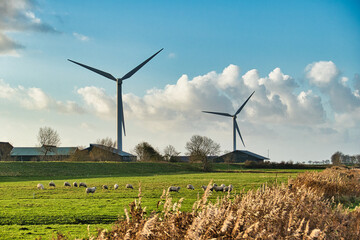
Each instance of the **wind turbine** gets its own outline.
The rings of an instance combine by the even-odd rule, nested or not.
[[[124,115],[123,109],[122,94],[122,84],[123,80],[128,79],[160,52],[164,49],[162,48],[157,52],[140,64],[122,77],[120,78],[116,78],[112,75],[111,74],[97,69],[83,64],[69,59],[67,60],[88,69],[89,70],[101,75],[116,82],[117,82],[117,148],[120,154],[122,151],[122,127],[124,130],[124,135],[126,136],[125,128]]]
[[[255,90],[241,106],[236,112],[234,115],[232,115],[228,113],[217,112],[201,111],[205,113],[206,113],[219,115],[228,117],[232,117],[233,119],[233,151],[237,150],[236,149],[236,131],[237,131],[239,135],[244,146],[245,148],[245,145],[239,129],[238,125],[236,121],[237,116],[244,107],[247,102],[248,102],[251,97],[255,92]]]

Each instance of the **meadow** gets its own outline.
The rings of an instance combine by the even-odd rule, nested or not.
[[[279,170],[273,169],[264,171],[257,169],[244,169],[240,164],[215,164],[213,169],[217,172],[202,173],[199,165],[181,163],[80,163],[58,162],[0,162],[0,239],[48,239],[61,233],[72,239],[88,237],[88,225],[91,234],[96,233],[98,228],[110,228],[113,222],[124,217],[124,211],[139,195],[139,187],[141,187],[142,205],[147,207],[147,214],[156,211],[162,211],[157,206],[164,189],[172,185],[181,187],[180,192],[170,193],[174,201],[184,198],[182,205],[182,211],[191,211],[193,204],[203,193],[200,185],[206,185],[211,181],[220,184],[233,185],[234,189],[231,195],[258,188],[265,183],[271,185],[275,183],[285,182],[304,170]],[[85,182],[89,187],[97,186],[96,194],[85,194],[85,188],[63,187],[64,181],[73,182]],[[213,193],[209,197],[209,201],[215,201],[219,197],[223,197],[224,193]],[[45,186],[45,190],[39,190],[35,187],[39,182]],[[194,191],[186,189],[187,183],[196,186]],[[56,189],[48,186],[49,181],[55,181]],[[127,183],[132,183],[134,190],[124,188]],[[100,189],[103,184],[109,185],[110,190]],[[121,186],[116,190],[112,189],[115,183]]]

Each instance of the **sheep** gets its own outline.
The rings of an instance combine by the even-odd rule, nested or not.
[[[207,188],[207,186],[206,185],[202,185],[201,189],[202,188],[205,192]],[[209,190],[212,191],[213,191],[213,186],[211,186]]]
[[[79,187],[83,186],[83,187],[87,188],[87,185],[85,183],[81,182],[79,183]]]
[[[118,189],[119,185],[117,184],[115,184],[114,187],[115,190]]]
[[[187,189],[194,190],[195,189],[193,185],[189,184],[187,185]]]
[[[43,190],[44,188],[43,184],[39,183],[38,185],[37,183],[37,188]]]
[[[108,186],[106,185],[102,185],[102,189],[108,190]]]
[[[95,193],[96,187],[91,187],[93,188],[86,188],[86,193],[89,194],[87,193],[92,193],[93,195],[94,191]]]
[[[224,184],[219,185],[224,188],[227,186]]]
[[[220,191],[224,191],[224,187],[220,186],[213,186],[213,190],[217,191],[216,192]]]
[[[67,187],[71,187],[71,184],[68,182],[64,182],[64,186]]]
[[[49,183],[50,188],[51,187],[55,187],[55,183],[52,181],[50,182]]]
[[[77,182],[73,182],[73,186],[75,187],[79,187],[78,186]]]
[[[130,188],[133,189],[133,186],[130,184],[126,184],[126,188]]]
[[[226,192],[231,192],[233,188],[232,184],[228,185],[230,186],[225,186],[223,191]]]
[[[180,188],[181,187],[170,186],[168,189],[169,193],[170,192],[174,191],[179,192]]]

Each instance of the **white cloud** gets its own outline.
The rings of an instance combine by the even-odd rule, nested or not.
[[[74,37],[81,41],[85,41],[83,42],[88,41],[90,40],[89,37],[75,32],[73,34]]]
[[[86,87],[78,89],[77,93],[81,95],[86,104],[90,107],[95,114],[101,117],[109,118],[110,117],[114,117],[116,113],[116,107],[115,98],[110,96],[106,95],[105,90],[101,88],[97,88],[93,86],[89,86],[91,87]]]
[[[30,0],[13,0],[9,1],[0,1],[0,55],[5,55],[18,56],[17,50],[23,48],[23,46],[11,39],[5,34],[8,32],[21,32],[26,31],[45,32],[49,32],[53,33],[57,32],[53,27],[47,24],[42,22],[40,18],[38,18],[32,10],[34,9],[34,1]]]
[[[330,83],[339,75],[339,71],[336,66],[332,61],[320,61],[308,65],[306,68],[307,76],[310,80],[311,83],[317,86],[322,87],[326,86]]]
[[[42,89],[38,88],[26,88],[22,86],[12,87],[7,83],[4,80],[0,79],[0,98],[12,102],[19,103],[23,107],[30,110],[52,110],[57,111],[63,113],[84,113],[84,109],[76,103],[72,101],[68,101],[64,102],[60,101],[57,101],[45,93]]]
[[[176,58],[176,54],[174,53],[169,53],[168,57],[171,59],[172,59]]]

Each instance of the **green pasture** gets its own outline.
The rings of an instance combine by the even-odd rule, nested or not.
[[[170,193],[174,201],[185,198],[182,204],[182,211],[190,211],[195,200],[203,193],[200,185],[206,185],[211,181],[219,185],[223,183],[227,185],[231,184],[235,187],[232,194],[257,188],[265,183],[272,184],[286,181],[290,177],[296,176],[300,170],[279,170],[247,172],[232,172],[228,170],[243,171],[241,165],[216,165],[217,172],[203,173],[199,170],[200,166],[188,164],[150,163],[75,163],[53,162],[0,162],[0,239],[34,239],[39,238],[48,239],[60,232],[72,239],[88,237],[88,226],[90,226],[90,233],[94,234],[98,228],[111,228],[111,224],[124,216],[124,210],[133,200],[138,198],[140,185],[141,187],[142,205],[146,208],[148,213],[155,211],[162,211],[156,207],[164,190],[171,186],[181,186],[180,193]],[[97,187],[95,194],[85,194],[85,188],[63,187],[64,181],[73,182],[84,182],[90,187]],[[225,193],[215,192],[211,195],[210,200],[214,201]],[[39,182],[45,186],[45,190],[39,190],[35,187]],[[194,191],[186,189],[187,183],[196,186]],[[135,190],[125,189],[127,183],[133,184]],[[51,180],[55,182],[56,187],[52,188],[47,185]],[[109,190],[100,189],[103,184],[109,185]],[[116,191],[113,187],[115,183],[121,186]],[[222,168],[227,172],[219,172]]]

